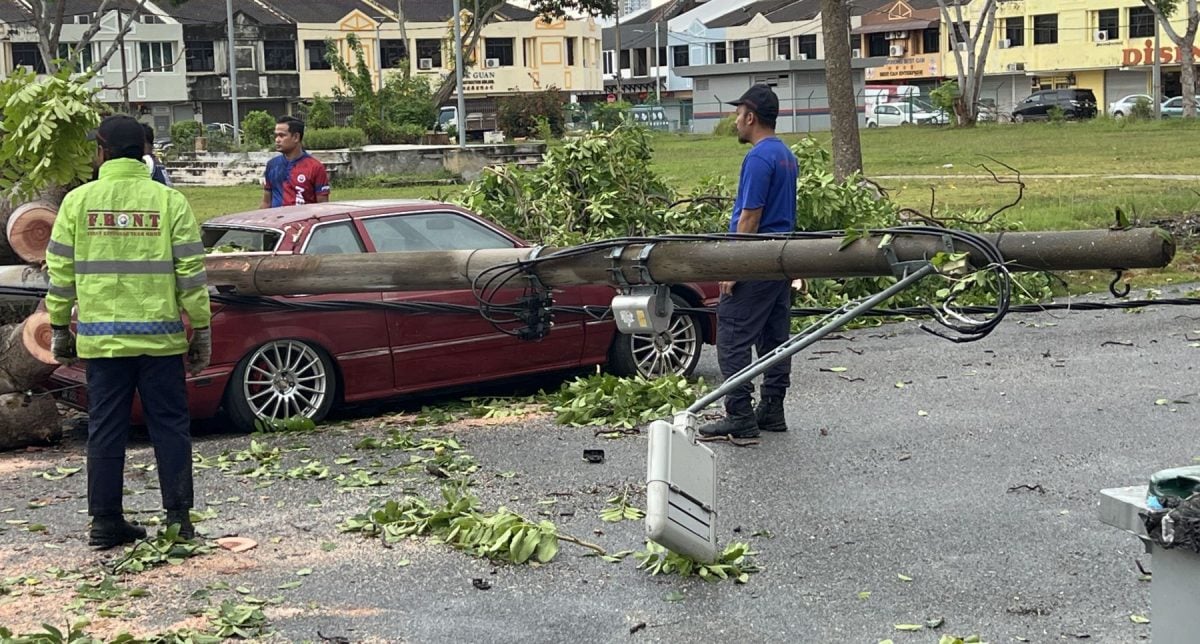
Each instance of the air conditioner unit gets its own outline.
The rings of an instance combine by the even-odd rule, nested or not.
[[[750,59],[747,57],[741,57],[743,58],[739,58],[735,61],[738,63],[749,63]]]
[[[903,40],[907,39],[909,35],[907,31],[896,31],[892,32],[888,32],[884,35],[886,40]]]
[[[862,56],[862,50],[859,48],[855,48],[853,49],[852,50],[852,58],[861,58]]]
[[[895,58],[903,57],[905,54],[905,47],[902,45],[893,45],[889,47],[889,56]]]
[[[1003,39],[998,41],[998,45],[1000,49],[1007,49],[1012,47],[1012,41],[1009,39]]]
[[[1095,42],[1107,42],[1109,39],[1109,33],[1105,30],[1099,30],[1094,33],[1094,38]]]
[[[805,53],[801,53],[799,54],[798,55],[798,59],[801,60],[808,60],[808,55]]]
[[[417,67],[421,70],[431,70],[433,67],[433,63],[432,58],[419,58]]]
[[[496,68],[500,66],[500,60],[497,58],[487,58],[485,61],[485,66],[488,68]]]
[[[1010,72],[1015,72],[1024,71],[1026,65],[1022,62],[1008,63],[1005,69]]]

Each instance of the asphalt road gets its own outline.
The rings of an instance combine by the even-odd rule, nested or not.
[[[269,487],[209,470],[198,471],[197,491],[219,514],[202,524],[213,535],[236,533],[259,540],[260,547],[242,555],[219,553],[130,581],[150,584],[155,594],[122,623],[141,628],[166,628],[184,619],[191,592],[217,580],[284,599],[267,611],[280,640],[303,641],[338,635],[353,641],[468,642],[863,642],[936,642],[942,634],[981,635],[987,642],[1130,642],[1149,638],[1152,626],[1134,624],[1130,615],[1153,616],[1136,561],[1154,569],[1136,539],[1097,521],[1098,489],[1142,483],[1151,472],[1199,457],[1194,339],[1200,340],[1200,310],[1157,306],[1146,310],[1014,315],[984,341],[958,345],[925,334],[912,322],[844,333],[796,357],[788,406],[789,434],[764,436],[759,447],[718,446],[720,539],[750,541],[762,569],[745,585],[646,575],[631,559],[608,564],[565,542],[558,559],[541,567],[494,565],[424,539],[384,548],[379,541],[337,532],[334,525],[382,497],[400,497],[403,484],[343,492],[329,481],[278,482]],[[450,428],[482,465],[476,489],[485,507],[506,506],[615,551],[642,547],[640,523],[602,524],[597,515],[615,489],[644,479],[645,437],[596,438],[590,428],[561,428],[545,417],[512,424]],[[97,558],[82,545],[83,476],[48,482],[35,474],[60,464],[82,464],[82,446],[74,441],[58,451],[0,456],[0,505],[16,508],[0,517],[44,523],[49,532],[32,533],[10,524],[0,540],[0,578],[56,565],[90,566]],[[383,417],[297,437],[267,436],[266,443],[304,451],[284,451],[285,465],[348,454],[387,465],[408,459],[402,452],[383,457],[356,452],[352,444],[390,420]],[[37,613],[7,612],[0,597],[0,617],[23,623],[61,610],[62,598],[26,596]],[[219,434],[198,439],[197,452],[208,455],[247,447],[250,437]],[[152,509],[158,500],[154,490],[129,498],[129,507]],[[941,619],[941,627],[911,634],[893,627]],[[607,451],[602,465],[582,462],[581,451],[598,447]],[[140,492],[154,477],[131,469],[128,486]],[[150,463],[151,451],[143,441],[131,451],[131,462]],[[717,370],[709,349],[700,372],[712,380]],[[46,508],[23,508],[30,499],[50,500]],[[299,579],[302,586],[282,592],[276,586]],[[488,591],[474,588],[476,577],[490,584]]]

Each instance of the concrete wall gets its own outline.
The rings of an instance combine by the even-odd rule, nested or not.
[[[826,131],[830,129],[828,100],[823,63],[819,61],[777,61],[769,63],[715,65],[689,69],[685,73],[693,74],[695,85],[693,92],[694,108],[693,131],[697,133],[711,133],[721,118],[736,111],[726,103],[737,98],[752,85],[761,83],[771,85],[780,100],[780,114],[777,124],[777,131],[782,133],[797,132]],[[864,124],[862,94],[864,82],[863,67],[855,67],[853,80],[855,93],[859,98],[860,126]],[[876,59],[860,59],[868,62]]]
[[[384,175],[437,175],[447,171],[468,181],[475,180],[485,167],[510,163],[526,166],[539,165],[546,149],[543,142],[470,146],[464,151],[452,146],[369,146],[362,150],[330,150],[312,151],[313,156],[322,161],[333,176],[340,178],[360,178]],[[268,161],[278,153],[272,152],[186,154],[167,164],[174,182],[183,185],[234,185],[259,182]]]

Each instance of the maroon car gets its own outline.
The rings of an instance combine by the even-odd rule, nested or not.
[[[702,344],[714,342],[714,317],[678,312],[668,332],[658,337],[617,334],[614,323],[580,314],[555,314],[553,330],[542,340],[528,341],[503,333],[480,315],[457,313],[413,314],[381,309],[321,310],[279,310],[213,303],[213,362],[202,374],[188,379],[190,409],[193,419],[211,418],[223,410],[239,428],[253,429],[258,419],[323,418],[334,405],[388,398],[518,376],[604,364],[619,375],[690,374],[699,360]],[[215,253],[333,254],[526,247],[527,242],[458,206],[414,199],[337,202],[259,210],[212,219],[202,225],[204,245]],[[350,301],[385,302],[432,302],[476,306],[475,294],[467,290],[280,296],[273,299],[291,302]],[[609,305],[615,289],[605,284],[553,289],[557,306]],[[676,306],[712,306],[718,296],[715,284],[672,286]],[[85,382],[83,369],[59,368],[54,377],[57,388]],[[76,386],[61,393],[64,402],[86,409],[86,388]]]

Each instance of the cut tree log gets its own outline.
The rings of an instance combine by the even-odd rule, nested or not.
[[[57,405],[52,397],[41,392],[27,398],[23,393],[0,395],[0,451],[10,450],[28,446],[55,442],[61,438],[62,424]]]
[[[38,263],[44,260],[46,247],[58,207],[69,190],[65,188],[56,186],[45,189],[34,198],[25,203],[14,203],[6,199],[0,201],[0,264],[8,265],[31,262]]]
[[[58,366],[54,361],[50,349],[50,329],[48,312],[36,311],[22,323],[0,327],[0,395],[31,390],[45,382]]]
[[[12,253],[28,263],[39,263],[45,260],[47,246],[58,209],[56,205],[48,201],[35,201],[15,207],[4,219],[5,242]]]

